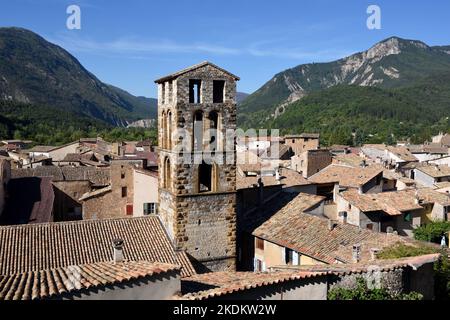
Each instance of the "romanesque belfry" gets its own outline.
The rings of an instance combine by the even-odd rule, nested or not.
[[[235,144],[226,144],[226,130],[236,130],[236,82],[239,78],[209,62],[204,62],[154,81],[158,84],[159,191],[159,214],[169,234],[174,240],[177,249],[184,250],[202,266],[211,271],[234,270],[236,257],[236,173]]]

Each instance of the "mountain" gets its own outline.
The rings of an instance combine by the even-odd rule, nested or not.
[[[42,107],[46,106],[73,113],[83,118],[89,118],[107,124],[117,126],[125,126],[129,123],[144,118],[151,118],[156,116],[156,100],[142,97],[136,97],[123,90],[106,84],[102,82],[82,66],[79,61],[62,48],[47,41],[33,32],[20,28],[0,28],[0,100],[36,105]]]
[[[450,46],[431,47],[420,41],[402,39],[395,36],[378,43],[368,50],[339,60],[327,63],[313,63],[300,65],[277,74],[269,81],[243,101],[239,108],[239,115],[244,116],[238,119],[242,124],[242,119],[248,119],[251,113],[259,112],[270,115],[267,120],[276,117],[283,112],[285,106],[302,98],[312,93],[339,85],[353,85],[365,87],[377,87],[387,89],[407,86],[436,73],[445,71],[450,72]]]
[[[249,94],[241,92],[236,92],[236,100],[237,104],[241,104],[249,95]]]
[[[267,120],[262,113],[260,119],[252,119],[257,123],[264,123],[263,127],[281,129],[283,133],[316,132],[321,133],[321,142],[326,145],[337,144],[386,143],[410,138],[413,143],[421,143],[439,132],[450,132],[450,72],[445,72],[423,78],[410,85],[399,88],[387,88],[351,85],[339,85],[319,91],[313,92],[302,99],[286,106],[285,112],[274,119]]]

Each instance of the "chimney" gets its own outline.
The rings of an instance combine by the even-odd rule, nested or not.
[[[114,256],[114,263],[119,263],[123,262],[123,242],[125,242],[121,239],[117,238],[113,240]]]
[[[340,221],[342,224],[346,224],[347,222],[347,213],[346,211],[342,211],[338,213],[339,219],[340,217]]]
[[[352,261],[353,263],[357,263],[360,262],[360,253],[361,245],[359,244],[354,244],[352,250]]]
[[[371,247],[370,252],[371,261],[375,261],[377,259],[377,255],[380,250],[381,249],[376,248],[372,248]]]
[[[414,200],[415,204],[419,204],[420,203],[419,194],[418,196],[418,192],[416,189],[415,194],[415,199]]]
[[[365,159],[361,161],[360,166],[363,168],[367,167],[366,166],[366,160]]]
[[[328,230],[330,231],[334,230],[335,226],[336,226],[336,222],[335,221],[330,219],[329,221],[328,219]]]
[[[278,182],[279,184],[281,179],[280,176],[280,170],[281,169],[277,168],[275,170],[275,177]]]
[[[361,184],[358,188],[358,194],[362,195],[363,193],[363,187]]]

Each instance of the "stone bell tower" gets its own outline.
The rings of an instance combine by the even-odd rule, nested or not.
[[[235,270],[236,247],[236,156],[234,140],[226,139],[226,130],[236,130],[236,82],[239,78],[209,62],[203,62],[157,80],[158,88],[159,189],[159,214],[177,248],[184,250],[204,268],[212,271]]]

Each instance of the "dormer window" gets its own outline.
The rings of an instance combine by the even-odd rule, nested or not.
[[[214,80],[213,83],[213,103],[223,103],[224,99],[224,93],[225,81],[221,80]]]
[[[189,81],[189,103],[194,103],[198,104],[201,103],[201,80],[191,79]]]

